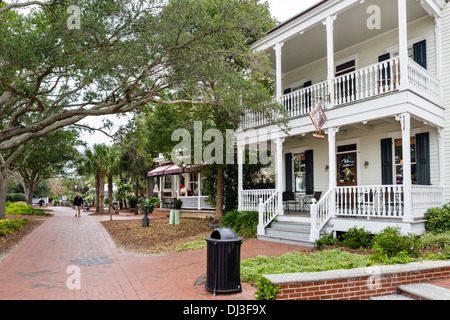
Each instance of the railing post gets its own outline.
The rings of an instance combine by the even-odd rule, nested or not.
[[[317,227],[318,225],[318,206],[315,199],[312,199],[312,202],[310,206],[311,223],[310,240],[312,242],[314,242],[320,238],[320,229],[319,231]]]
[[[258,206],[259,220],[257,230],[257,235],[265,235],[264,218],[264,213],[265,209],[264,202],[262,198],[260,198],[260,201]]]

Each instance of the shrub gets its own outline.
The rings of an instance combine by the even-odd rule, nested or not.
[[[256,237],[257,231],[257,227],[259,222],[258,219],[258,212],[254,211],[242,212],[236,210],[227,212],[221,221],[221,226],[233,229],[239,236],[247,238],[252,238]]]
[[[424,248],[434,248],[445,249],[446,246],[450,246],[450,231],[446,231],[448,232],[438,233],[433,233],[429,232],[425,234],[420,238],[421,242],[421,246]]]
[[[321,250],[324,249],[325,246],[329,245],[333,245],[337,243],[338,243],[338,239],[334,239],[332,234],[330,234],[315,241],[315,247],[317,250]]]
[[[273,284],[266,278],[262,276],[261,276],[257,283],[257,290],[255,293],[256,296],[256,300],[275,300],[280,288],[277,286]]]
[[[231,210],[233,211],[226,212],[221,221],[221,226],[229,228],[234,229],[236,225],[238,216],[240,215],[240,212],[236,210]]]
[[[436,233],[440,233],[450,231],[450,204],[447,204],[442,207],[429,209],[425,214],[425,219],[427,220],[426,225],[426,230],[432,232]]]
[[[375,235],[372,243],[373,245],[372,250],[379,253],[378,258],[382,259],[386,257],[393,257],[399,255],[400,253],[409,255],[410,256],[418,257],[419,254],[420,244],[419,236],[412,234],[402,235],[399,227],[387,227],[380,233]]]
[[[45,210],[41,209],[35,209],[28,205],[21,203],[15,203],[7,202],[6,205],[6,214],[9,215],[26,215],[43,216],[47,216],[51,214],[46,213]]]
[[[2,237],[9,233],[12,234],[28,223],[28,219],[16,219],[12,220],[6,219],[2,219],[4,220],[0,220],[0,237]]]
[[[343,244],[348,247],[353,248],[351,249],[365,248],[369,247],[371,244],[373,235],[369,232],[364,230],[364,228],[357,228],[356,226],[348,230],[343,236]]]
[[[6,197],[6,201],[13,202],[26,202],[26,198],[25,194],[21,193],[8,193]]]

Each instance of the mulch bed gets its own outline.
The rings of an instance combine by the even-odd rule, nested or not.
[[[18,243],[36,228],[38,227],[49,218],[52,216],[39,216],[17,215],[7,215],[6,218],[11,220],[16,219],[28,219],[28,223],[19,230],[15,231],[14,234],[8,234],[3,237],[0,237],[0,261],[4,259],[7,255]]]
[[[150,255],[155,254],[165,254],[177,252],[176,248],[183,244],[209,236],[213,230],[208,226],[212,223],[206,219],[182,218],[180,225],[170,225],[168,218],[161,218],[159,219],[150,219],[150,226],[146,228],[142,227],[142,222],[140,219],[134,220],[123,220],[103,221],[101,222],[113,239],[118,247],[134,253]]]

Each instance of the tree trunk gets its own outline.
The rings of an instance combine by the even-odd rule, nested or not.
[[[112,198],[113,189],[113,185],[112,176],[109,176],[108,179],[108,201],[109,207],[110,219],[112,222],[112,218],[113,208],[112,202],[113,196]]]
[[[7,184],[7,180],[9,179],[5,179],[1,174],[0,176],[0,220],[5,219],[6,219],[6,202]]]
[[[99,213],[104,213],[104,202],[105,194],[104,196],[105,180],[105,175],[103,174],[99,174]]]
[[[95,177],[95,181],[96,197],[95,204],[96,208],[96,212],[99,212],[99,202],[100,204],[99,197],[100,184],[99,179],[99,174],[96,174]]]
[[[215,219],[218,223],[223,217],[223,173],[224,171],[223,166],[218,166],[217,172],[217,176],[216,189],[217,189],[216,194],[216,212]]]

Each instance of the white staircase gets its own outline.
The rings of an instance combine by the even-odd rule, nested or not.
[[[259,235],[258,239],[266,241],[275,242],[308,247],[314,247],[314,242],[310,241],[310,235],[311,225],[310,218],[300,218],[294,219],[287,217],[281,216],[276,217],[276,222],[271,222],[269,226],[265,230],[265,235]]]

